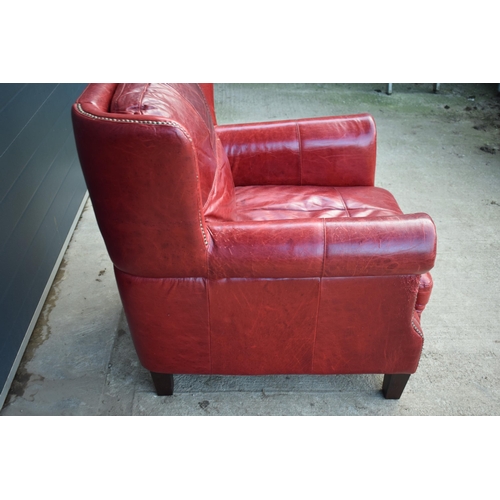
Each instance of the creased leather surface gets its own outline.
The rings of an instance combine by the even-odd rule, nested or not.
[[[271,220],[317,218],[387,216],[398,215],[402,213],[394,197],[384,189],[372,187],[350,187],[296,186],[284,185],[286,186],[247,186],[235,188],[236,207],[235,220]]]
[[[229,162],[218,137],[216,147],[218,165],[214,176],[214,180],[203,210],[205,218],[217,220],[234,220],[237,218],[236,213],[236,204],[235,189],[231,173]]]
[[[267,374],[307,373],[314,374],[345,373],[412,373],[416,370],[424,339],[411,327],[413,304],[419,276],[288,279],[237,279],[207,280],[199,278],[183,278],[150,279],[131,276],[116,270],[117,282],[139,359],[148,370],[162,373]]]
[[[417,368],[424,339],[414,331],[411,325],[415,295],[418,284],[418,276],[371,277],[323,279],[321,287],[321,300],[318,319],[314,367],[315,373],[329,373],[333,370],[338,373],[360,373],[360,368],[365,373],[414,373]]]
[[[213,104],[213,87],[208,84],[201,86],[194,84],[127,84],[118,85],[111,100],[110,111],[114,113],[135,114],[160,118],[182,124],[191,141],[196,160],[196,174],[198,178],[205,215],[220,219],[232,219],[235,204],[234,195],[234,184],[226,154],[215,131],[212,119],[214,115]],[[208,104],[204,95],[208,95],[211,100]]]
[[[182,125],[193,142],[197,162],[202,200],[204,204],[212,185],[217,165],[216,136],[211,117],[210,110],[198,85],[194,84],[132,84],[128,83],[118,85],[110,104],[110,112],[161,118],[167,120],[171,120]]]
[[[280,121],[265,123],[243,124],[217,126],[216,130],[228,155],[236,186],[257,185],[274,185],[289,184],[293,185],[368,186],[373,185],[374,181],[376,152],[376,129],[372,116],[364,114],[341,117],[330,117]]]
[[[232,277],[267,277],[271,278],[314,277],[376,276],[425,273],[433,266],[435,255],[435,229],[432,220],[425,214],[386,217],[325,219],[308,219],[269,221],[211,222],[209,228],[213,242],[209,257],[209,276],[213,278]]]
[[[183,129],[172,126],[149,125],[137,123],[118,123],[93,119],[75,112],[74,129],[80,161],[99,226],[111,258],[116,267],[131,274],[149,277],[172,276],[207,276],[207,258],[201,223],[201,199],[196,172],[196,159],[190,142]]]
[[[206,281],[201,278],[175,279],[157,279],[145,278],[129,275],[114,268],[119,291],[136,350],[141,363],[151,371],[162,373],[210,373],[210,341],[209,314]]]
[[[322,276],[324,254],[324,221],[311,219],[290,221],[285,220],[273,221],[212,222],[209,228],[213,242],[209,257],[209,277],[214,278],[223,278],[228,277],[251,278],[261,277],[266,278],[316,277]]]
[[[212,368],[213,373],[234,374],[252,374],[311,373],[319,284],[319,279],[297,280],[249,280],[233,279],[209,281],[211,324]]]
[[[435,227],[429,216],[425,214],[415,214],[390,217],[362,218],[353,218],[338,220],[326,220],[326,247],[324,276],[363,276],[409,274],[420,274],[429,271],[434,265],[436,246]]]

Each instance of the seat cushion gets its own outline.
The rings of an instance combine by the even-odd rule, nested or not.
[[[391,193],[384,189],[375,187],[351,187],[295,186],[285,185],[283,186],[244,186],[235,188],[236,208],[236,220],[278,220],[312,218],[370,217],[401,215],[402,211]]]

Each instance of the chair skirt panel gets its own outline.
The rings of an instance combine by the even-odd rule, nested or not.
[[[422,348],[423,340],[415,309],[419,275],[333,278],[272,279],[237,278],[214,280],[203,278],[145,278],[129,275],[115,268],[116,279],[136,350],[143,366],[152,372],[171,373],[237,375],[296,374],[412,373],[416,371]]]

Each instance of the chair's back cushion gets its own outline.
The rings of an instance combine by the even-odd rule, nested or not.
[[[212,112],[202,89],[198,84],[159,83],[127,83],[118,85],[110,104],[110,112],[160,117],[176,122],[185,129],[193,141],[197,156],[202,202],[206,203],[213,184],[218,166],[230,168],[227,157],[222,147],[218,146],[218,141],[212,118]]]
[[[215,133],[210,109],[199,84],[91,84],[75,104],[73,111],[74,130],[80,159],[101,231],[114,265],[125,272],[144,277],[206,276],[207,249],[211,242],[205,223],[205,216],[230,220],[234,208],[234,185],[227,157]]]

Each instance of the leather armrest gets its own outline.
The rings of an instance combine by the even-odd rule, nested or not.
[[[374,119],[368,114],[346,116],[315,118],[258,123],[216,126],[216,130],[224,147],[232,169],[235,185],[279,185],[372,186],[374,182],[376,154],[376,129]]]
[[[420,213],[406,215],[366,218],[326,219],[325,245],[326,249],[324,276],[330,277],[339,276],[362,276],[422,274],[430,270],[434,264],[436,253],[436,229],[432,220],[427,214]]]
[[[293,220],[265,221],[209,222],[208,229],[212,237],[212,244],[209,250],[209,276],[213,278],[248,277],[280,278],[321,276],[324,251],[324,222],[320,219],[295,219]]]
[[[327,219],[301,219],[273,221],[246,221],[228,222],[216,221],[210,222],[208,228],[211,235],[211,243],[209,251],[209,276],[214,279],[229,278],[289,278],[370,276],[421,274],[431,269],[434,264],[436,249],[436,236],[434,223],[426,213],[386,217]]]

